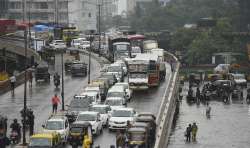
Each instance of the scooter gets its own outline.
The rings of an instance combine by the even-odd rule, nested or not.
[[[10,140],[12,144],[18,144],[19,142],[19,136],[17,131],[12,131],[10,135]]]

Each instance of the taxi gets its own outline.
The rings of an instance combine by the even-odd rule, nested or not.
[[[59,133],[54,132],[52,133],[41,133],[35,134],[31,136],[30,141],[28,147],[29,148],[43,147],[44,148],[57,148],[62,147],[62,141],[61,137]]]

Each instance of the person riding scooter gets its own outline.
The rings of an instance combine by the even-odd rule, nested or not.
[[[20,140],[21,136],[21,126],[20,125],[17,121],[17,119],[14,119],[13,123],[10,125],[11,130],[12,128],[11,135],[11,141],[14,141],[18,142]]]
[[[54,76],[54,84],[57,88],[60,84],[60,75],[56,72]]]

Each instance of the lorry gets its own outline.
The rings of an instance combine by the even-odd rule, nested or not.
[[[80,61],[75,61],[71,64],[70,68],[70,71],[72,76],[86,76],[87,74],[87,64]]]
[[[134,90],[147,89],[149,88],[148,83],[148,72],[149,62],[148,60],[138,59],[134,58],[136,59],[131,59],[127,60],[129,74],[128,75],[128,80],[130,88]]]

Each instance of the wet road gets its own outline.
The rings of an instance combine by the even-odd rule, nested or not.
[[[35,83],[33,79],[33,87],[31,88],[27,87],[27,106],[33,110],[35,115],[35,132],[41,131],[41,126],[48,118],[50,114],[52,109],[51,104],[51,98],[56,92],[61,99],[60,93],[61,95],[60,89],[56,91],[53,81],[53,76],[51,76],[51,82],[49,83],[39,82]],[[8,124],[13,121],[14,118],[17,118],[20,123],[20,111],[23,107],[24,89],[24,85],[19,85],[15,90],[15,95],[16,96],[12,97],[10,92],[4,94],[0,96],[0,110],[1,114],[8,116]],[[67,105],[74,95],[80,93],[83,87],[87,85],[87,77],[81,77],[73,78],[69,75],[64,76],[65,94],[65,105]],[[50,67],[50,74],[53,75],[55,70],[61,75],[61,56],[56,54],[55,67]],[[94,60],[92,60],[91,71],[91,79],[99,75],[100,65]],[[88,63],[88,57],[81,55],[81,60]],[[59,105],[59,109],[61,109],[61,105]]]
[[[151,88],[150,90],[146,91],[138,91],[133,93],[133,98],[132,96],[131,102],[128,103],[128,107],[130,107],[134,108],[137,112],[143,112],[141,111],[151,112],[155,114],[155,116],[157,115],[164,92],[168,84],[169,80],[167,76],[170,76],[170,67],[171,66],[167,65],[166,79],[165,80],[158,88]],[[102,148],[109,148],[111,144],[112,145],[115,145],[115,132],[109,132],[108,129],[105,129],[102,135],[99,136],[94,139],[94,144],[95,146],[99,145]]]
[[[205,106],[201,105],[197,106],[196,104],[192,105],[188,105],[186,102],[186,98],[183,98],[182,104],[180,106],[180,113],[176,125],[171,134],[168,148],[186,148],[190,147],[195,148],[249,148],[250,142],[249,140],[250,136],[250,130],[249,126],[250,120],[250,110],[249,105],[245,104],[245,100],[241,101],[233,101],[229,104],[225,104],[221,102],[213,101],[210,102],[210,106],[212,107],[211,114],[211,118],[207,120],[205,113]],[[186,143],[185,141],[184,132],[188,124],[195,122],[198,124],[197,142]],[[187,93],[188,86],[186,82],[184,88],[184,94],[188,94]],[[246,97],[246,90],[243,95]]]

